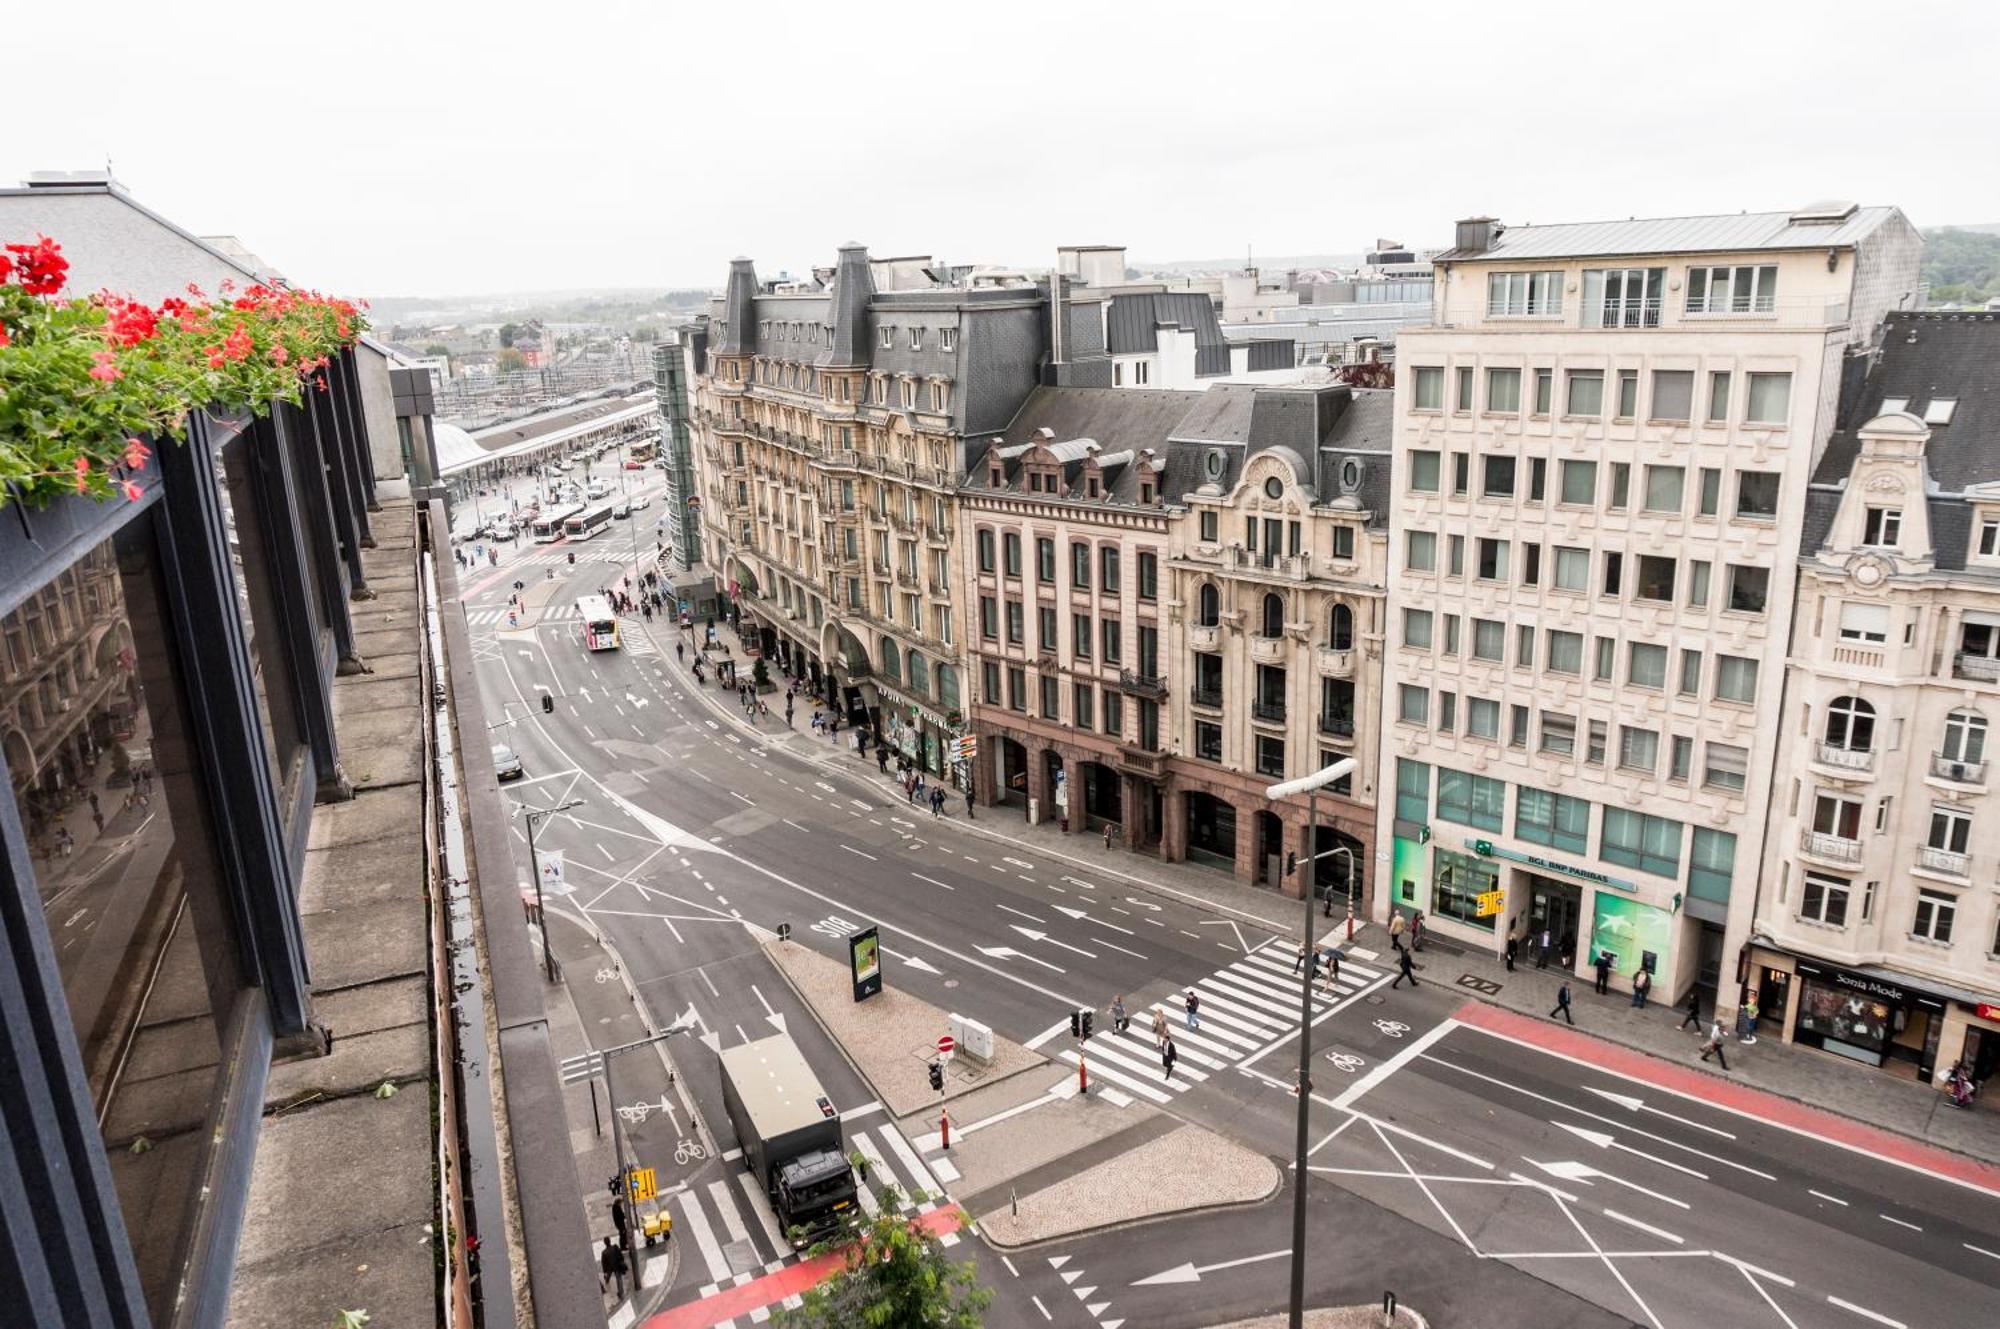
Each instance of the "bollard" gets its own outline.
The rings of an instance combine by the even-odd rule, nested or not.
[[[1355,922],[1351,895],[1347,906],[1346,929],[1346,940],[1351,942],[1354,936]]]
[[[1085,1058],[1079,1049],[1078,1065],[1079,1081],[1079,1093],[1087,1096],[1089,1089]]]
[[[1385,1290],[1383,1298],[1383,1313],[1385,1326],[1393,1326],[1397,1312],[1397,1300],[1393,1291]]]
[[[949,1123],[948,1108],[941,1108],[941,1148],[948,1151],[950,1147]]]

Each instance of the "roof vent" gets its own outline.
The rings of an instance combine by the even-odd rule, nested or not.
[[[119,188],[119,184],[107,168],[75,171],[32,171],[24,181],[24,186],[30,189],[44,188],[84,188],[101,186]]]
[[[1476,217],[1459,220],[1456,224],[1456,237],[1455,248],[1461,251],[1480,253],[1487,252],[1504,228],[1492,217]]]
[[[1793,224],[1835,224],[1846,221],[1858,211],[1858,205],[1852,202],[1837,200],[1824,200],[1809,204],[1793,212],[1788,219]]]

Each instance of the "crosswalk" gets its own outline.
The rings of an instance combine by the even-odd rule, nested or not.
[[[1292,1034],[1299,1028],[1299,992],[1294,955],[1274,946],[1267,946],[1196,982],[1198,1027],[1189,1027],[1181,993],[1133,1012],[1130,1026],[1122,1035],[1105,1030],[1087,1044],[1088,1076],[1148,1102],[1163,1104],[1237,1064],[1275,1040]],[[1330,990],[1323,980],[1315,983],[1312,1001],[1315,1015],[1385,980],[1387,973],[1348,959]],[[1165,1075],[1152,1029],[1153,1011],[1163,1015],[1179,1056],[1171,1077]],[[1073,1048],[1058,1055],[1074,1067],[1079,1056]]]
[[[693,1294],[701,1299],[777,1272],[800,1258],[784,1235],[766,1194],[732,1151],[724,1157],[729,1171],[717,1180],[680,1187],[667,1195],[684,1261],[706,1280]],[[859,1193],[863,1211],[871,1219],[880,1212],[882,1188],[893,1183],[899,1192],[899,1206],[908,1213],[927,1213],[945,1201],[937,1176],[893,1123],[884,1117],[866,1127],[849,1123],[845,1133],[849,1153],[858,1152],[868,1160],[868,1183]],[[738,1318],[759,1324],[771,1317],[769,1306]],[[795,1294],[773,1304],[795,1309],[800,1300]],[[960,1238],[953,1232],[940,1238],[947,1245],[955,1245]]]
[[[468,624],[474,626],[491,626],[505,623],[510,607],[503,604],[496,607],[467,610],[465,617]],[[579,614],[573,603],[551,605],[539,611],[529,611],[534,621],[542,623],[578,620]]]

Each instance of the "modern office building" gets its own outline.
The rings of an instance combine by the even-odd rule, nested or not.
[[[691,364],[705,349],[704,342],[671,329],[653,348],[655,404],[659,420],[659,459],[666,475],[665,510],[661,515],[661,535],[670,551],[672,568],[678,572],[677,590],[691,589],[680,584],[682,578],[690,578],[704,565],[702,546],[696,494],[694,452],[689,412]]]
[[[1434,323],[1398,333],[1392,539],[1377,871],[1388,880],[1375,912],[1423,910],[1436,932],[1498,951],[1512,930],[1588,971],[1593,954],[1610,950],[1620,982],[1647,966],[1661,996],[1714,987],[1730,1011],[1761,877],[1766,805],[1778,743],[1796,560],[1813,469],[1832,431],[1843,385],[1858,383],[1889,312],[1914,299],[1920,238],[1897,209],[1833,204],[1787,212],[1516,228],[1486,218],[1459,223],[1456,246],[1437,257]]]
[[[1812,476],[1799,551],[1802,585],[1792,617],[1791,657],[1781,710],[1772,717],[1779,748],[1745,983],[1756,996],[1767,1034],[1940,1084],[1956,1062],[1982,1082],[2000,1066],[2000,803],[1993,798],[1992,730],[2000,715],[2000,313],[1892,314],[1873,371]]]
[[[190,413],[185,440],[159,439],[133,477],[137,496],[101,502],[79,494],[36,508],[10,494],[0,533],[0,1136],[0,1321],[30,1326],[317,1325],[362,1305],[381,1323],[472,1322],[603,1323],[537,971],[529,947],[462,619],[442,611],[455,594],[441,495],[422,491],[429,380],[358,344],[336,354],[296,405],[277,400],[267,415]],[[0,234],[64,243],[74,295],[107,288],[150,302],[275,278],[265,266],[173,226],[100,174],[56,177],[0,193]]]

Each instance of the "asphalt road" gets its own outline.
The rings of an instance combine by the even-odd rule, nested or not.
[[[621,524],[577,549],[528,546],[500,571],[466,578],[483,689],[529,776],[507,790],[527,807],[586,800],[543,824],[539,847],[564,850],[570,893],[550,905],[591,923],[614,944],[657,1026],[687,1014],[702,1037],[673,1048],[713,1156],[673,1165],[672,1149],[696,1125],[661,1110],[635,1124],[635,1148],[658,1157],[681,1237],[674,1279],[647,1291],[639,1310],[783,1282],[789,1257],[732,1169],[712,1050],[786,1027],[881,1168],[877,1180],[934,1191],[939,1184],[759,950],[757,931],[790,924],[793,937],[844,963],[848,934],[871,923],[882,927],[886,981],[1056,1055],[1067,1046],[1067,1010],[1125,995],[1136,1028],[1089,1050],[1099,1087],[1154,1102],[1283,1160],[1292,1154],[1297,1017],[1288,943],[1260,927],[1024,849],[934,825],[928,811],[892,801],[874,781],[834,772],[742,731],[728,716],[734,692],[697,693],[673,657],[673,629],[628,629],[625,650],[588,653],[563,615],[509,632],[500,609],[516,577],[560,607],[614,579],[631,543]],[[1388,990],[1389,965],[1357,959],[1316,1007],[1310,1281],[1314,1300],[1374,1301],[1391,1288],[1442,1324],[1858,1325],[2000,1323],[2000,1198],[1692,1101],[1448,1021],[1462,1003],[1446,956],[1430,956],[1418,991]],[[1289,1194],[1261,1207],[1170,1221],[1007,1256],[964,1242],[997,1297],[994,1325],[1193,1325],[1282,1305],[1290,1218]],[[1155,1003],[1169,1012],[1183,1055],[1176,1083],[1159,1079],[1144,1014]],[[1195,985],[1203,995],[1202,1029],[1184,1027],[1179,994]]]

